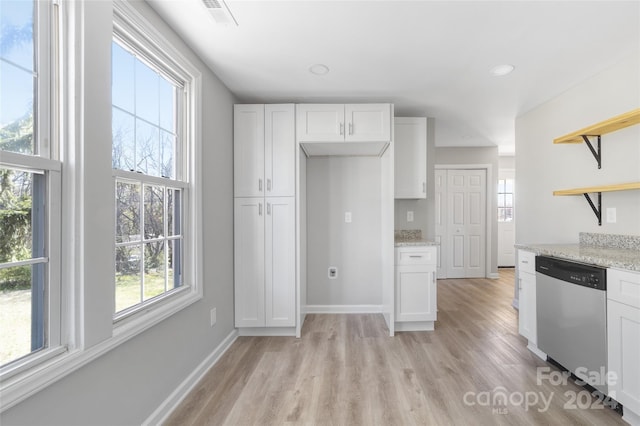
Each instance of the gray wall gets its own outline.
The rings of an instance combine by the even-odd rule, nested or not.
[[[499,159],[499,168],[502,169],[515,169],[515,156],[511,155],[500,155],[498,161]]]
[[[232,112],[235,99],[229,91],[168,28],[145,3],[134,2],[139,9],[203,74],[203,110],[202,133],[203,146],[204,244],[204,299],[194,304],[139,335],[3,413],[0,422],[5,425],[29,424],[34,425],[130,425],[142,423],[165,399],[220,343],[233,329],[233,273]],[[109,61],[110,48],[102,49],[105,39],[111,39],[111,2],[83,2],[87,12],[85,24],[90,37],[85,38],[87,52],[105,56],[91,66],[97,67]],[[86,287],[85,302],[87,306],[104,304],[104,291],[91,289],[113,289],[108,273],[105,277],[96,274]],[[101,103],[93,112],[104,111],[108,113],[90,130],[96,134],[110,135],[110,108],[103,108],[104,96],[97,97],[87,92],[87,109],[92,109],[92,102]],[[104,243],[88,239],[85,243],[85,255],[93,261],[103,249]],[[209,310],[217,306],[217,325],[212,328],[209,324]],[[107,181],[111,181],[110,154],[103,159],[108,163],[104,169],[108,172]],[[86,213],[89,218],[100,213],[91,211],[91,200],[87,199]],[[111,269],[109,258],[100,257],[106,269]],[[88,343],[105,339],[99,334],[95,339],[87,338]],[[90,170],[91,176],[97,179],[95,170]],[[102,70],[101,75],[108,75],[109,70]],[[93,146],[87,145],[86,150],[91,151]],[[104,327],[96,327],[101,333]],[[100,49],[95,48],[98,41]]]
[[[307,305],[382,305],[381,256],[381,159],[372,157],[316,157],[307,159]],[[338,268],[338,278],[334,280],[327,279],[327,270],[330,265]],[[344,223],[346,211],[352,212],[352,223]]]
[[[635,126],[602,136],[603,165],[599,171],[593,157],[585,144],[554,145],[552,139],[640,107],[640,69],[637,53],[533,110],[516,119],[516,209],[518,213],[516,224],[516,243],[578,243],[578,232],[593,232],[640,235],[640,190],[603,193],[602,198],[603,209],[614,206],[617,210],[617,224],[603,222],[601,228],[597,223],[596,218],[583,196],[552,196],[554,190],[584,187],[599,185],[640,181],[640,126]]]

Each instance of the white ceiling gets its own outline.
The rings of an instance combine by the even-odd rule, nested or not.
[[[393,102],[397,116],[427,116],[436,118],[436,146],[498,146],[501,153],[514,151],[514,121],[517,116],[548,100],[629,55],[640,53],[640,1],[396,1],[328,0],[258,1],[226,0],[239,26],[217,25],[200,0],[149,0],[150,4],[200,56],[229,88],[244,102]],[[515,65],[515,72],[505,77],[490,76],[489,69],[504,62]],[[327,75],[317,76],[309,73],[309,66],[319,63],[325,64],[331,69]]]

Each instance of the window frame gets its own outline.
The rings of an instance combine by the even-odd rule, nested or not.
[[[65,213],[60,218],[62,233],[58,225],[52,229],[61,233],[60,241],[51,246],[51,254],[69,253],[62,257],[58,267],[61,290],[61,338],[66,344],[42,358],[8,378],[0,380],[0,413],[8,409],[93,361],[197,301],[203,298],[202,225],[202,174],[201,170],[202,76],[199,70],[157,30],[135,6],[125,0],[116,0],[107,6],[88,7],[89,3],[60,0],[51,0],[55,29],[50,39],[56,41],[56,57],[52,58],[51,80],[59,83],[48,102],[56,108],[51,117],[50,128],[56,138],[49,140],[49,149],[59,158],[44,158],[40,156],[22,156],[12,153],[3,154],[2,161],[7,164],[22,165],[24,160],[35,169],[49,168],[61,176],[60,184],[52,185],[51,192],[62,192],[62,197],[52,197],[58,210]],[[82,299],[86,283],[84,275],[86,231],[84,227],[84,204],[87,189],[83,185],[87,167],[81,154],[84,132],[80,119],[84,117],[82,109],[87,96],[83,76],[87,71],[86,48],[77,42],[77,38],[89,32],[81,23],[88,17],[95,19],[94,11],[107,9],[113,10],[113,20],[127,20],[131,28],[144,36],[159,51],[175,59],[190,79],[188,104],[184,106],[190,112],[183,132],[189,132],[191,167],[187,175],[191,189],[184,194],[182,202],[191,207],[183,222],[189,228],[182,231],[186,241],[189,232],[189,245],[185,243],[183,264],[184,272],[190,271],[193,285],[176,297],[169,298],[114,324],[112,313],[97,318],[85,319],[86,302]],[[108,35],[99,32],[100,41],[105,41],[102,37],[114,38],[110,27]],[[87,334],[96,334],[105,338],[87,340]],[[104,179],[114,179],[108,172]],[[115,226],[111,234],[115,241]],[[114,296],[115,287],[108,291]],[[108,305],[113,301],[105,300]]]
[[[498,178],[498,187],[496,193],[497,197],[496,201],[497,207],[496,211],[498,223],[511,223],[515,221],[515,197],[514,193],[515,179],[511,177]],[[505,212],[505,216],[507,210],[511,209],[511,220],[501,220],[500,213],[503,209]],[[506,201],[507,195],[511,195],[511,207],[507,206],[507,202]],[[507,183],[510,179],[512,188],[511,192],[507,192]],[[501,195],[504,197],[504,203],[500,205],[499,199]]]
[[[34,1],[34,74],[35,78],[33,107],[33,154],[26,154],[3,151],[0,161],[0,167],[36,174],[44,175],[44,254],[45,262],[38,262],[44,265],[44,283],[45,293],[43,309],[44,322],[43,326],[44,340],[42,348],[31,352],[0,367],[0,381],[5,382],[67,351],[67,343],[63,331],[61,271],[62,181],[62,164],[59,158],[58,127],[55,121],[58,112],[57,57],[60,51],[58,44],[58,6],[55,2]]]
[[[136,57],[149,64],[178,86],[176,93],[179,111],[176,120],[176,133],[181,140],[175,154],[176,174],[175,179],[145,175],[142,179],[140,173],[125,170],[113,169],[113,188],[118,179],[178,188],[182,190],[182,268],[183,278],[181,286],[126,310],[114,314],[114,335],[137,333],[183,309],[203,297],[202,272],[202,234],[201,145],[200,132],[197,123],[201,123],[201,73],[168,41],[143,17],[127,2],[115,1],[113,13],[113,39],[135,53]],[[115,251],[112,263],[115,269]],[[115,224],[114,225],[114,246],[115,250]],[[115,301],[115,281],[113,295]]]

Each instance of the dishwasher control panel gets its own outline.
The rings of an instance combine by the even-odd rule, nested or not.
[[[536,256],[536,272],[568,282],[599,290],[606,290],[606,269],[595,266],[547,256]]]

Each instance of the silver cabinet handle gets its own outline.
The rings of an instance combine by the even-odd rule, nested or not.
[[[263,183],[262,179],[259,179],[259,192],[262,192],[262,187]]]
[[[344,135],[344,123],[340,123],[340,135]]]
[[[426,182],[423,182],[422,185],[422,192],[425,193],[426,193]]]
[[[271,204],[269,203],[267,203],[267,214],[270,215],[271,215]]]
[[[259,216],[262,216],[262,203],[259,203]]]
[[[349,124],[349,134],[352,135],[353,135],[353,124],[351,121]]]
[[[267,179],[267,191],[269,191],[270,193],[271,189],[271,179]]]
[[[521,261],[523,262],[521,263],[528,264],[528,261],[524,260]]]
[[[424,256],[418,255],[411,255],[408,257],[413,258],[421,258]]]

